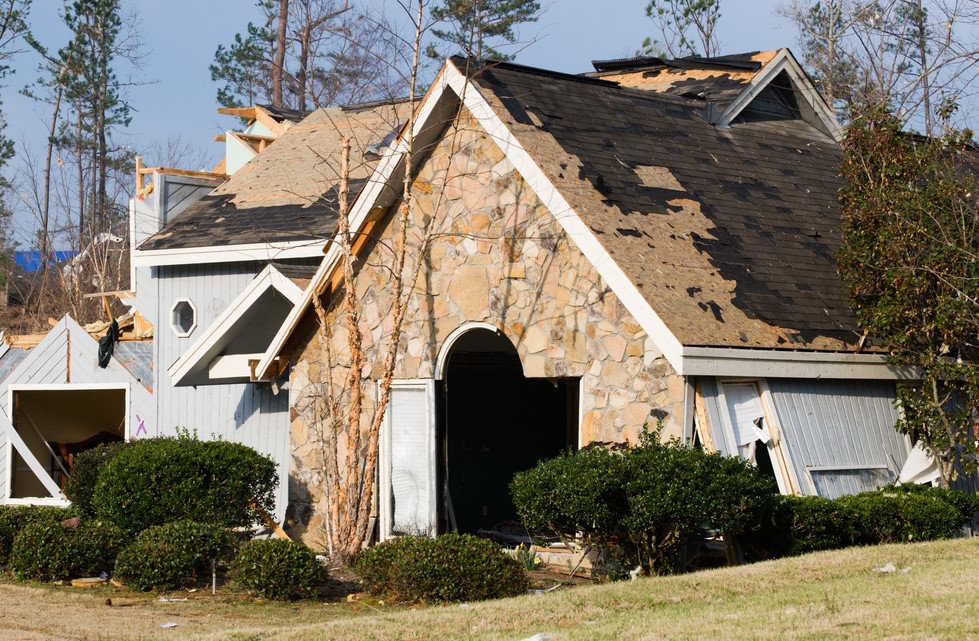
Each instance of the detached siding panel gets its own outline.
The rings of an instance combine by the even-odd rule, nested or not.
[[[167,369],[205,332],[263,268],[264,264],[251,262],[247,263],[161,267],[156,282],[159,288],[158,317],[156,325],[159,369],[155,374],[158,413],[155,427],[148,426],[148,436],[175,434],[178,428],[196,430],[200,438],[219,438],[244,444],[270,456],[279,467],[280,483],[276,499],[276,518],[282,520],[288,501],[289,440],[289,394],[284,390],[274,396],[268,383],[223,384],[174,387]],[[177,337],[170,326],[170,310],[178,299],[189,299],[197,310],[196,327],[189,337]]]
[[[769,379],[768,383],[783,440],[803,489],[831,498],[861,492],[896,480],[910,449],[907,438],[893,429],[898,417],[892,402],[895,397],[894,383],[883,381]]]

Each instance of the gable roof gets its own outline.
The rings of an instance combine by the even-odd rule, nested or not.
[[[449,61],[418,110],[415,133],[431,130],[448,95],[457,97],[490,135],[665,356],[680,374],[897,377],[879,354],[858,354],[859,337],[835,265],[839,149],[833,139],[803,119],[756,118],[725,129],[706,120],[702,100],[620,86],[613,82],[496,63],[477,69],[471,78],[463,77],[457,61]],[[385,205],[381,186],[398,175],[406,150],[404,136],[390,150],[350,212],[352,228],[362,226],[373,208]],[[336,247],[330,247],[317,275],[258,365],[257,374],[263,378],[322,283],[329,278],[339,259]],[[760,85],[748,83],[742,91],[756,94]]]
[[[336,209],[336,191],[339,180],[339,168],[336,164],[341,137],[352,138],[350,176],[354,189],[369,176],[377,161],[377,154],[367,153],[371,144],[380,142],[388,133],[397,129],[407,109],[404,102],[370,104],[360,107],[319,109],[281,135],[274,144],[246,164],[229,179],[172,220],[159,232],[146,239],[134,252],[134,262],[141,265],[165,263],[168,254],[204,249],[271,245],[306,248],[302,255],[317,255],[324,240],[334,232]]]
[[[250,375],[248,360],[257,358],[266,348],[291,308],[300,298],[315,272],[315,267],[273,264],[267,266],[200,336],[168,369],[174,386],[249,381]]]

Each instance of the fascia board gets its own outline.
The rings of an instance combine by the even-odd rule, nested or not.
[[[183,379],[191,373],[209,351],[226,333],[256,302],[270,288],[274,288],[295,304],[301,298],[303,291],[289,279],[285,277],[272,266],[268,265],[206,330],[202,336],[177,360],[167,370],[175,386],[179,385]]]
[[[915,368],[908,367],[902,368],[888,365],[883,355],[827,352],[795,352],[728,348],[688,347],[683,348],[683,361],[680,373],[686,376],[703,376],[777,378],[840,379],[902,380],[915,380],[920,378],[920,372]]]
[[[263,261],[317,257],[322,256],[324,242],[321,238],[297,241],[185,248],[175,249],[142,250],[137,249],[132,252],[132,264],[137,267],[224,263],[230,262]]]

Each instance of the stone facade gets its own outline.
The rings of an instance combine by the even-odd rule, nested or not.
[[[410,299],[396,366],[395,379],[433,378],[440,351],[450,333],[469,322],[489,323],[499,329],[516,347],[526,377],[580,377],[581,441],[635,441],[644,424],[663,420],[665,436],[680,436],[685,385],[639,325],[490,138],[467,119],[449,129],[415,178],[410,237],[420,244],[428,232],[428,251],[412,253],[408,261],[422,260]],[[322,333],[314,333],[296,354],[290,385],[292,415],[293,479],[292,515],[312,536],[326,507],[321,492],[323,476],[315,409],[324,357]],[[362,262],[357,277],[370,379],[376,379],[390,323],[390,304],[390,246],[393,224],[389,224]],[[347,371],[335,356],[346,352],[346,339],[341,308],[327,308],[331,328],[332,380],[342,387]]]

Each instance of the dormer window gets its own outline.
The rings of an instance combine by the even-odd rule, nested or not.
[[[187,337],[195,330],[197,323],[197,318],[196,309],[192,302],[188,299],[178,299],[174,304],[171,310],[171,327],[177,337]]]

